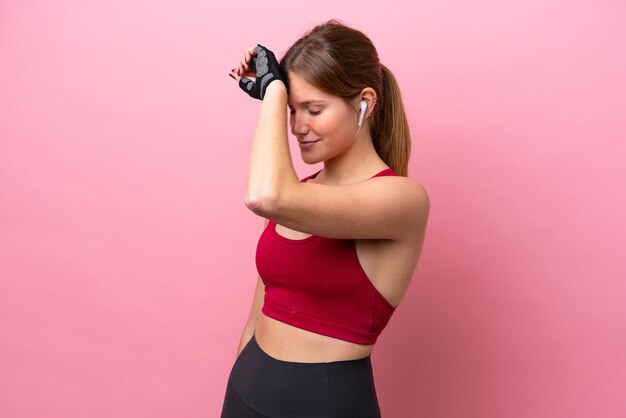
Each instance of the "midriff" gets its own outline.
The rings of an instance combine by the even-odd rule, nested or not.
[[[309,363],[326,362],[345,360],[354,360],[366,357],[373,351],[374,345],[362,345],[307,331],[282,322],[267,316],[261,312],[255,328],[255,338],[260,348],[267,354],[276,359],[284,361]]]

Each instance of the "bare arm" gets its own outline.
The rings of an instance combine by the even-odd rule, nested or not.
[[[318,236],[341,239],[391,239],[401,241],[414,239],[415,231],[420,229],[428,216],[429,206],[428,194],[423,186],[411,178],[403,176],[386,176],[374,178],[354,184],[337,186],[299,181],[292,164],[287,137],[287,121],[286,110],[288,95],[285,85],[281,82],[271,82],[267,88],[262,104],[249,162],[248,179],[245,201],[246,207],[256,214],[291,229]]]
[[[248,320],[242,334],[237,352],[237,358],[252,336],[255,330],[257,321],[260,315],[261,309],[263,305],[265,288],[260,276],[258,276],[254,297]],[[265,218],[264,229],[267,227],[269,221]]]
[[[287,134],[287,111],[288,95],[285,85],[281,82],[271,82],[267,88],[265,97],[262,102],[248,165],[248,179],[246,193],[244,202],[248,208],[259,215],[265,217],[261,211],[266,202],[272,202],[283,188],[288,185],[299,185],[299,180],[292,163]]]

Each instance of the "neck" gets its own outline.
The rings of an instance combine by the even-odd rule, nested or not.
[[[324,169],[315,179],[321,179],[324,184],[338,185],[353,184],[362,181],[370,176],[373,168],[378,167],[382,170],[385,164],[378,155],[374,148],[371,137],[367,129],[362,130],[358,127],[355,137],[350,148],[344,152],[337,156],[324,162]]]

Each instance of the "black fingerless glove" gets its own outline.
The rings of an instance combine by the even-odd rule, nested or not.
[[[258,99],[263,100],[267,88],[272,81],[279,80],[283,82],[286,88],[288,88],[287,76],[282,70],[273,52],[261,45],[257,44],[256,49],[256,54],[252,57],[249,68],[257,74],[254,81],[246,77],[242,77],[239,82],[239,87],[252,97]]]

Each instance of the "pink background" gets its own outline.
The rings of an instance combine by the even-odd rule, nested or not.
[[[262,43],[280,56],[306,30],[334,16],[365,32],[375,42],[382,60],[399,78],[412,129],[413,150],[409,174],[428,189],[432,209],[420,267],[401,306],[378,342],[372,358],[381,407],[384,417],[543,418],[626,417],[626,284],[626,236],[625,51],[624,7],[617,1],[500,1],[378,2],[344,1],[231,3],[226,2],[78,1],[40,2],[0,1],[0,416],[4,418],[139,417],[217,417],[239,341],[251,304],[257,274],[253,256],[264,222],[243,205],[249,152],[261,102],[249,98],[227,74],[251,44]],[[290,134],[293,161],[300,178],[323,168],[304,164]]]

